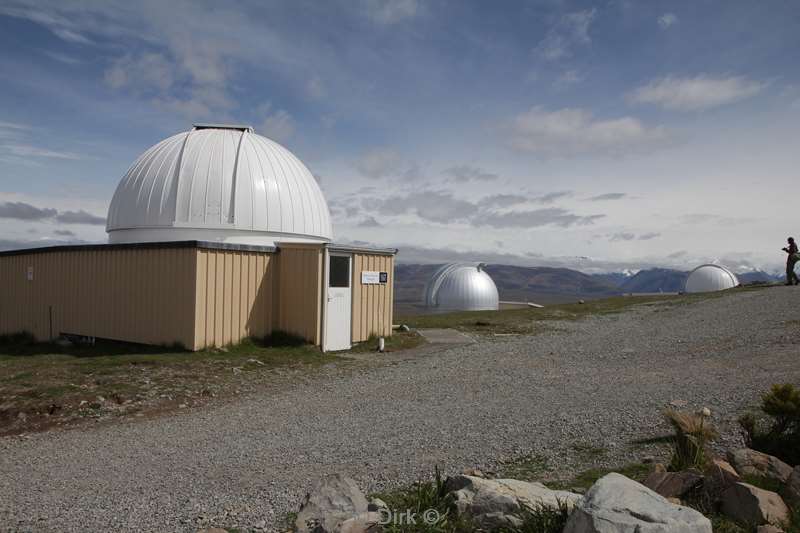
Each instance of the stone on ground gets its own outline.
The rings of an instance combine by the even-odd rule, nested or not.
[[[510,479],[488,479],[464,475],[459,475],[447,479],[446,488],[458,515],[470,518],[483,528],[518,527],[522,524],[520,514],[523,508],[534,509],[541,507],[557,508],[562,505],[572,508],[582,500],[582,496],[570,492],[553,490],[540,483],[533,483]]]
[[[770,524],[765,525],[757,526],[756,533],[785,533],[782,529]]]
[[[705,492],[714,500],[718,500],[721,496],[728,488],[741,480],[740,476],[729,462],[719,459],[714,459],[707,467],[705,471],[704,488]]]
[[[381,523],[382,517],[381,513],[375,512],[365,512],[344,521],[335,529],[335,533],[380,533],[383,529]]]
[[[644,480],[643,485],[666,498],[681,498],[690,491],[700,486],[703,482],[703,476],[695,472],[687,471],[679,472],[653,472]]]
[[[598,480],[587,493],[583,501],[577,505],[567,522],[564,533],[712,533],[711,521],[696,510],[671,503],[657,493],[638,483],[618,473],[611,473]]]
[[[776,525],[789,521],[789,510],[782,498],[775,492],[767,491],[746,483],[741,482],[733,485],[723,494],[721,510],[727,516],[735,520],[745,523],[757,525],[770,523]]]
[[[758,451],[746,448],[736,450],[728,452],[728,458],[730,462],[739,474],[745,476],[758,476],[780,481],[785,484],[792,472],[792,467],[775,457]]]
[[[367,512],[368,502],[353,479],[337,474],[333,474],[320,479],[310,492],[306,496],[299,510],[295,523],[296,531],[315,533],[331,533],[337,530],[340,523]]]

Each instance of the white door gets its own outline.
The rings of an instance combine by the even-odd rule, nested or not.
[[[352,304],[351,287],[352,269],[351,265],[352,259],[350,255],[331,254],[329,257],[328,272],[327,303],[325,318],[325,351],[345,350],[351,348],[351,310]]]

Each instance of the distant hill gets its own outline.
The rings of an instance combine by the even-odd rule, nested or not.
[[[781,275],[775,275],[762,271],[750,271],[744,273],[736,274],[741,284],[758,283],[769,283],[779,281],[783,281],[784,277]]]
[[[497,285],[501,300],[512,301],[530,301],[546,304],[574,301],[581,299],[599,298],[626,293],[673,293],[682,291],[689,273],[672,269],[656,268],[639,271],[635,274],[628,272],[617,272],[588,275],[578,271],[565,268],[537,267],[528,267],[494,264],[489,264],[485,269]],[[402,304],[420,304],[426,283],[441,264],[397,264],[395,271],[395,300]],[[742,283],[773,282],[782,278],[760,271],[752,271],[737,275]]]
[[[624,272],[610,272],[608,273],[592,274],[593,278],[600,280],[611,285],[616,288],[620,287],[635,274]]]
[[[688,273],[681,271],[669,269],[653,268],[654,269],[643,270],[625,280],[619,288],[622,292],[629,293],[679,292],[683,290]]]
[[[547,303],[553,303],[565,301],[574,301],[580,298],[587,298],[609,296],[620,292],[614,285],[608,282],[574,270],[564,268],[530,267],[491,264],[485,269],[497,285],[501,300],[516,301],[533,301]],[[397,264],[395,270],[395,300],[399,302],[416,303],[421,301],[425,285],[440,265]]]
[[[491,264],[486,267],[486,272],[494,279],[503,300],[522,299],[525,294],[541,294],[545,293],[574,295],[579,296],[602,296],[614,294],[619,292],[615,286],[608,282],[574,270],[563,268],[539,267],[525,267]]]

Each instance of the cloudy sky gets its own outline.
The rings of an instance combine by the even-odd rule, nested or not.
[[[399,247],[405,261],[438,261],[459,258],[532,265],[562,265],[592,271],[660,265],[685,268],[701,261],[722,261],[734,268],[780,269],[785,236],[800,232],[800,68],[800,4],[793,2],[712,1],[660,2],[610,1],[593,3],[564,1],[348,0],[265,2],[112,1],[94,2],[2,0],[0,12],[0,249],[58,242],[104,241],[104,217],[116,184],[132,161],[149,146],[198,122],[244,122],[295,152],[319,179],[332,209],[337,240]]]

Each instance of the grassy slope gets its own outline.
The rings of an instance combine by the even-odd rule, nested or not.
[[[534,334],[542,330],[546,322],[557,320],[574,320],[590,316],[598,316],[619,313],[638,305],[661,305],[666,306],[685,305],[711,298],[716,298],[735,293],[733,290],[713,293],[685,295],[625,296],[587,301],[583,304],[575,303],[549,306],[542,308],[519,309],[498,311],[471,311],[411,316],[398,316],[395,321],[407,324],[413,328],[454,328],[464,331],[485,334]]]

